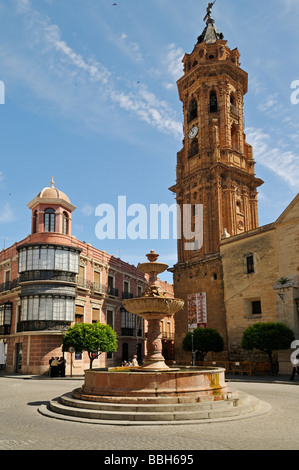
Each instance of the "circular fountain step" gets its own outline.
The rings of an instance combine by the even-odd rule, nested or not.
[[[119,425],[155,425],[178,424],[194,424],[212,422],[250,417],[256,416],[270,411],[270,406],[254,397],[237,391],[238,398],[236,398],[236,394],[231,398],[225,400],[213,401],[205,401],[196,403],[158,404],[145,404],[137,405],[93,402],[81,400],[73,397],[71,393],[51,401],[48,406],[43,405],[39,408],[39,412],[45,416],[60,419],[94,424]]]

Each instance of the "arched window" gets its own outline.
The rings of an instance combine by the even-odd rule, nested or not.
[[[35,211],[33,215],[32,226],[32,233],[37,233],[37,211]]]
[[[188,110],[188,122],[192,121],[193,119],[197,118],[198,114],[197,106],[197,102],[196,99],[193,99],[190,103]]]
[[[69,218],[67,213],[65,212],[63,212],[62,217],[62,233],[67,235],[68,234],[69,222]]]
[[[241,214],[241,201],[237,201],[236,204],[236,210],[238,214]]]
[[[238,150],[238,132],[237,127],[233,124],[231,128],[231,147],[236,150]]]
[[[198,139],[194,139],[191,144],[190,147],[189,151],[188,156],[189,159],[193,157],[198,154],[199,150],[198,143]]]
[[[45,232],[55,232],[55,213],[54,209],[46,209],[44,213],[44,228]]]
[[[238,110],[237,110],[235,94],[232,92],[230,95],[230,109],[231,113],[236,114],[234,115],[238,115]]]
[[[127,361],[129,360],[128,347],[128,343],[123,343],[122,348],[122,361]]]
[[[213,113],[218,111],[217,96],[216,92],[214,91],[213,90],[210,94],[210,113]]]

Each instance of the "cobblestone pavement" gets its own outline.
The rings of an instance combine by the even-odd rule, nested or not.
[[[141,450],[149,451],[225,450],[299,450],[299,383],[263,383],[236,381],[231,384],[232,388],[249,393],[270,404],[272,408],[268,414],[258,417],[226,422],[191,425],[144,426],[140,427],[129,426],[96,425],[70,422],[48,418],[38,413],[38,407],[52,399],[72,390],[83,384],[83,379],[69,379],[45,380],[32,377],[8,377],[0,375],[0,450],[93,450],[118,451]]]

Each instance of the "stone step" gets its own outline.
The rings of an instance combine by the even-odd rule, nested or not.
[[[84,392],[80,388],[72,391],[72,395],[75,399],[104,403],[108,403],[110,406],[113,402],[117,405],[123,404],[127,404],[131,406],[145,404],[157,404],[164,405],[169,404],[173,405],[185,403],[186,404],[202,402],[207,402],[225,400],[229,397],[234,398],[231,391],[226,391],[222,393],[217,390],[212,391],[209,395],[206,391],[202,391],[202,394],[192,396],[188,395],[175,395],[166,396],[162,395],[156,396],[151,394],[142,396],[131,394],[127,396],[119,395],[112,395],[114,394],[104,396],[88,394],[89,398],[85,398]]]
[[[136,405],[117,403],[98,402],[79,400],[73,397],[71,392],[60,397],[61,402],[63,405],[85,409],[107,411],[116,411],[136,413],[141,412],[155,412],[176,411],[190,411],[199,409],[203,411],[213,409],[216,405],[217,409],[221,407],[225,408],[232,407],[236,405],[237,398],[231,398],[226,400],[216,401],[207,401],[192,403],[186,403],[164,404],[160,403],[156,404],[140,404]]]
[[[155,406],[142,411],[136,411],[128,408],[124,409],[112,410],[107,409],[105,404],[105,409],[90,407],[71,406],[71,401],[66,400],[67,405],[62,403],[60,398],[51,401],[48,407],[44,405],[39,408],[39,412],[44,415],[49,417],[80,422],[86,422],[94,424],[130,425],[177,424],[196,424],[206,422],[214,422],[226,420],[237,419],[258,415],[268,412],[270,408],[268,404],[262,402],[254,397],[242,393],[241,402],[235,402],[235,406],[226,406],[221,402],[211,402],[212,407],[206,408],[207,403],[199,403],[196,409],[193,407],[188,410],[184,404],[182,409],[170,406],[163,411],[154,411]],[[76,405],[81,405],[77,402]]]

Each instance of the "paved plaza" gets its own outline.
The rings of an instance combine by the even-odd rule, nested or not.
[[[271,411],[265,415],[251,418],[215,423],[205,423],[193,425],[141,426],[143,427],[129,426],[97,425],[71,422],[45,417],[38,412],[38,408],[50,400],[78,387],[84,382],[82,378],[51,379],[26,376],[10,376],[0,373],[0,450],[91,450],[116,451],[143,450],[147,451],[234,450],[299,450],[299,382],[297,377],[293,383],[288,382],[286,378],[269,379],[265,378],[240,378],[231,381],[230,387],[245,392],[271,404]]]

